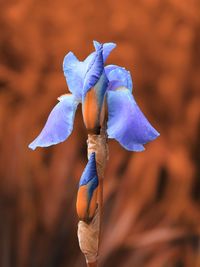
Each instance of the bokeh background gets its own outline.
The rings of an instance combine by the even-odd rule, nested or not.
[[[62,62],[65,54],[72,50],[80,59],[84,59],[93,49],[92,40],[103,42],[113,41],[118,45],[108,59],[108,63],[117,64],[125,67],[131,71],[134,85],[134,96],[144,113],[161,135],[157,140],[146,146],[146,151],[141,153],[133,153],[126,151],[115,141],[109,141],[110,157],[107,165],[105,182],[103,230],[100,263],[100,267],[200,267],[200,172],[198,166],[200,158],[200,125],[199,121],[200,109],[199,87],[200,83],[200,0],[106,0],[102,1],[64,0],[6,0],[0,2],[0,267],[76,267],[85,266],[84,258],[80,253],[76,234],[78,221],[75,210],[75,204],[78,181],[86,164],[86,144],[87,134],[82,122],[81,108],[78,109],[73,133],[67,141],[57,146],[46,149],[29,150],[27,146],[41,130],[51,109],[56,103],[56,97],[68,91],[62,70]]]

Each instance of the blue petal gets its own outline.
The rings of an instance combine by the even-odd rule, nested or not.
[[[113,80],[109,82],[108,81],[108,85],[107,90],[111,90],[114,91],[120,87],[124,87],[124,82],[119,80]]]
[[[95,154],[94,151],[91,155],[82,175],[79,183],[79,187],[87,185],[88,201],[89,199],[89,202],[92,197],[94,190],[98,187],[99,181],[98,183],[98,178],[96,166]]]
[[[116,46],[116,44],[114,43],[104,43],[103,46],[103,59],[104,63],[111,52]],[[93,56],[95,52],[92,52],[84,61],[86,64],[91,61],[91,59]],[[95,48],[99,46],[100,44],[99,42],[95,41],[93,41],[94,46]]]
[[[100,78],[94,87],[94,91],[95,90],[98,102],[97,106],[101,111],[102,103],[103,105],[104,96],[108,86],[108,80],[106,74],[105,76],[105,72],[103,72]]]
[[[62,142],[67,139],[67,138],[71,133],[73,129],[73,125],[75,113],[77,108],[78,102],[76,101],[74,96],[69,94],[70,95],[64,95],[59,99],[60,101],[53,109],[50,114],[46,123],[43,129],[39,135],[28,147],[34,150],[37,147],[47,147]]]
[[[128,150],[135,151],[140,151],[144,150],[143,144],[153,140],[160,134],[153,128],[139,108],[133,97],[131,93],[128,89],[124,88],[119,90],[113,91],[107,91],[108,115],[108,120],[107,129],[108,137],[116,139],[122,146]]]
[[[109,88],[109,90],[114,90],[119,87],[119,86],[114,84],[117,83],[113,81],[118,81],[118,85],[119,83],[121,84],[120,86],[123,86],[127,88],[132,92],[132,87],[133,87],[132,83],[132,79],[129,71],[128,71],[124,68],[120,67],[116,65],[109,65],[105,67],[105,71],[107,76],[110,83]]]
[[[80,101],[82,98],[82,92],[84,80],[87,70],[87,64],[84,63],[79,61],[72,52],[69,52],[65,57],[63,63],[63,69],[70,92]]]
[[[92,53],[86,58],[84,62],[87,66],[87,70],[84,82],[83,94],[83,98],[84,98],[88,90],[90,90],[98,81],[102,75],[102,74],[104,70],[104,63],[110,53],[115,47],[116,45],[113,43],[108,43],[102,44],[96,41],[94,41],[94,46],[96,51]]]
[[[95,189],[98,185],[98,177],[97,173],[96,164],[95,153],[93,152],[90,156],[89,160],[86,166],[82,175],[79,183],[79,187],[85,185],[89,184],[92,180],[93,182],[93,188]]]
[[[83,96],[84,98],[86,94],[88,90],[89,90],[97,83],[101,76],[104,70],[104,65],[102,51],[103,53],[103,45],[101,44],[96,44],[95,47],[96,51],[91,58],[91,60],[92,61],[88,62],[88,66],[84,81],[83,90]]]
[[[107,58],[111,52],[116,46],[116,44],[114,43],[104,43],[103,46],[103,61],[105,62]],[[99,46],[99,42],[95,41],[93,41],[95,48],[98,44]]]
[[[78,60],[74,54],[70,51],[65,57],[63,63],[63,69],[70,92],[76,97],[78,101],[81,101],[89,89],[95,85],[102,74],[104,67],[104,62],[108,56],[111,51],[113,50],[116,45],[113,43],[109,43],[101,44],[95,41],[94,40],[94,45],[96,51],[91,53],[83,62]]]

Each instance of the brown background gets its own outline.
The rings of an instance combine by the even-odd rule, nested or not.
[[[29,150],[27,146],[40,131],[58,96],[66,92],[67,88],[62,69],[62,62],[65,54],[71,49],[81,60],[93,50],[92,39],[102,42],[114,41],[118,46],[109,57],[108,62],[126,67],[131,71],[134,85],[134,96],[147,117],[161,134],[160,138],[146,146],[146,151],[142,153],[131,153],[123,149],[114,141],[109,141],[110,157],[106,170],[104,219],[100,267],[200,267],[200,173],[198,169],[200,150],[199,142],[200,128],[199,120],[200,50],[200,2],[196,0],[141,0],[105,1],[27,0],[21,1],[5,0],[0,2],[0,187],[0,267],[76,267],[85,266],[84,259],[79,250],[76,234],[77,222],[75,203],[78,181],[86,163],[86,141],[87,135],[82,122],[81,108],[78,112],[73,133],[65,143],[46,149]]]

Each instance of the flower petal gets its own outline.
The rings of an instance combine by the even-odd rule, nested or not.
[[[88,90],[89,90],[97,83],[101,76],[104,70],[103,53],[102,55],[103,49],[103,45],[98,43],[96,43],[95,46],[96,51],[95,52],[91,58],[91,60],[92,61],[88,62],[88,66],[86,74],[84,79],[83,92],[83,98],[84,98]]]
[[[135,151],[140,151],[144,150],[143,144],[153,140],[160,135],[151,125],[145,117],[138,106],[131,93],[127,88],[120,88],[119,90],[113,91],[107,91],[108,115],[108,120],[107,129],[108,137],[116,139],[122,146],[128,150]]]
[[[132,92],[132,87],[133,87],[132,83],[132,79],[129,70],[128,72],[125,68],[115,65],[109,65],[105,67],[105,71],[107,76],[110,83],[109,88],[109,90],[114,90],[119,87],[119,83],[121,87],[122,86],[123,86],[127,88]],[[114,85],[116,84],[116,80],[118,85]]]
[[[109,43],[101,44],[94,40],[94,46],[96,51],[91,53],[84,61],[79,61],[73,53],[69,52],[65,57],[63,63],[63,69],[70,92],[80,101],[86,96],[87,91],[91,89],[97,82],[101,76],[103,72],[104,68],[104,62],[108,56],[110,52],[117,46],[113,43]]]
[[[82,92],[84,79],[87,69],[87,65],[83,62],[79,61],[76,57],[72,52],[69,52],[65,57],[63,63],[63,69],[70,92],[79,100],[81,101],[82,97]]]
[[[103,46],[103,59],[104,63],[111,52],[116,46],[116,44],[111,42],[109,43],[104,43]],[[93,56],[95,52],[92,52],[84,61],[87,65],[91,60],[91,59]],[[100,43],[96,41],[93,41],[94,47],[97,47]]]
[[[96,164],[95,153],[93,152],[90,156],[89,160],[84,171],[82,175],[79,183],[79,187],[85,185],[86,185],[90,182],[93,181],[93,185],[94,189],[98,186],[98,178]]]
[[[43,129],[39,135],[29,146],[29,148],[33,149],[33,150],[38,147],[47,147],[62,142],[67,139],[67,138],[71,133],[73,129],[73,125],[75,113],[77,108],[78,102],[73,95],[69,94],[65,95],[64,95],[59,98],[60,102],[55,106],[51,112]]]
[[[105,62],[107,58],[111,52],[116,46],[116,44],[111,42],[112,43],[104,43],[103,46],[103,61]],[[95,47],[100,43],[96,41],[95,41],[93,41]]]

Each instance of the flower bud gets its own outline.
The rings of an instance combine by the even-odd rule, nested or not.
[[[77,197],[76,207],[78,216],[80,220],[82,220],[86,222],[90,222],[92,219],[95,213],[95,211],[97,207],[97,194],[99,181],[98,180],[97,171],[96,166],[95,153],[92,153],[84,171],[82,175],[79,183],[79,187]]]

